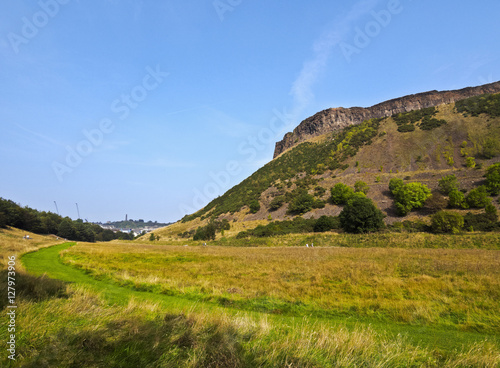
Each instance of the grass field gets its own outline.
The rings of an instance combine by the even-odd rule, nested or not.
[[[479,235],[473,243],[479,249],[409,249],[401,237],[402,248],[288,247],[187,247],[133,243],[67,244],[44,249],[24,255],[21,261],[33,275],[32,285],[19,300],[17,327],[18,361],[13,364],[2,354],[0,365],[10,367],[392,367],[500,367],[499,298],[499,258],[492,239],[479,241]],[[44,273],[67,284],[38,277]],[[8,337],[4,328],[0,333],[2,341]]]

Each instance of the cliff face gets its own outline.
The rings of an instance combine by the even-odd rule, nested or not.
[[[374,118],[387,117],[397,113],[406,112],[458,101],[467,98],[483,94],[494,93],[500,93],[500,81],[476,87],[470,87],[458,90],[448,91],[433,91],[410,95],[395,99],[389,100],[367,108],[356,107],[348,108],[331,108],[320,112],[304,120],[294,129],[293,133],[287,133],[282,140],[276,143],[273,159],[286,150],[313,137],[340,130],[346,126],[358,124],[368,119]]]

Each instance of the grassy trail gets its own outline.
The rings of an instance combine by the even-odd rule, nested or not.
[[[119,286],[107,281],[98,280],[90,276],[83,271],[64,264],[60,261],[59,254],[63,250],[75,245],[75,243],[65,243],[23,255],[22,262],[27,270],[36,275],[45,274],[49,277],[84,286],[97,293],[110,304],[126,306],[131,298],[142,302],[157,303],[168,313],[194,312],[201,311],[206,312],[215,311],[234,315],[243,313],[248,316],[257,318],[263,316],[260,312],[244,311],[228,307],[223,307],[213,303],[197,302],[178,297],[134,290],[130,288]],[[369,325],[376,331],[393,336],[400,334],[408,338],[411,343],[419,346],[433,348],[444,351],[451,351],[484,339],[500,344],[500,336],[493,334],[478,333],[471,331],[461,331],[443,326],[410,325],[392,322],[382,322],[377,320],[361,319],[354,317],[341,317],[333,319],[307,317],[310,322],[329,326],[342,325],[349,329],[353,329],[362,325]],[[304,323],[304,316],[287,316],[268,314],[268,319],[279,325],[292,327]]]

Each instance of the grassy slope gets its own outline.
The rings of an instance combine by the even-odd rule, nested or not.
[[[383,119],[378,128],[379,135],[373,139],[371,144],[363,146],[354,157],[348,158],[341,162],[350,166],[345,170],[329,170],[319,175],[310,175],[312,169],[322,163],[327,164],[332,150],[336,148],[331,135],[316,137],[287,151],[201,210],[193,217],[203,215],[207,217],[212,214],[239,222],[264,221],[271,215],[274,220],[282,220],[291,217],[286,214],[286,205],[276,212],[269,212],[267,207],[280,186],[289,191],[294,189],[297,178],[306,174],[320,181],[317,184],[327,189],[322,199],[328,199],[328,189],[341,182],[352,185],[359,180],[365,181],[370,187],[369,197],[375,201],[380,209],[388,215],[386,221],[390,223],[400,219],[395,214],[387,188],[389,180],[393,177],[411,177],[410,181],[419,181],[434,189],[441,177],[452,173],[456,175],[465,189],[469,190],[483,181],[484,169],[465,169],[465,159],[460,152],[460,145],[465,141],[469,142],[467,149],[470,156],[476,156],[478,162],[482,162],[485,168],[499,159],[480,160],[478,156],[487,137],[500,137],[500,118],[482,115],[477,117],[467,116],[454,112],[454,104],[439,106],[435,118],[444,119],[449,123],[438,128],[428,131],[417,128],[414,132],[400,133],[392,118]],[[193,229],[209,221],[197,218],[193,221],[172,225],[154,233],[174,239],[177,233]],[[318,217],[322,215],[338,215],[342,208],[328,203],[325,208],[308,212],[304,217]],[[251,215],[246,205],[250,198],[258,198],[261,205],[260,212]],[[450,167],[445,157],[452,157],[454,162]],[[285,185],[288,180],[293,184],[289,188]],[[314,186],[309,186],[312,195]],[[182,227],[183,231],[176,231]]]

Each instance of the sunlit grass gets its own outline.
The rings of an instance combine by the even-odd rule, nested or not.
[[[409,249],[387,248],[298,248],[294,247],[280,248],[186,247],[113,243],[106,246],[89,244],[77,246],[63,252],[62,258],[65,263],[81,268],[95,277],[140,290],[147,290],[163,294],[180,296],[244,309],[294,315],[311,314],[322,316],[353,316],[416,324],[442,324],[466,330],[500,331],[500,255],[498,251],[475,249]]]

